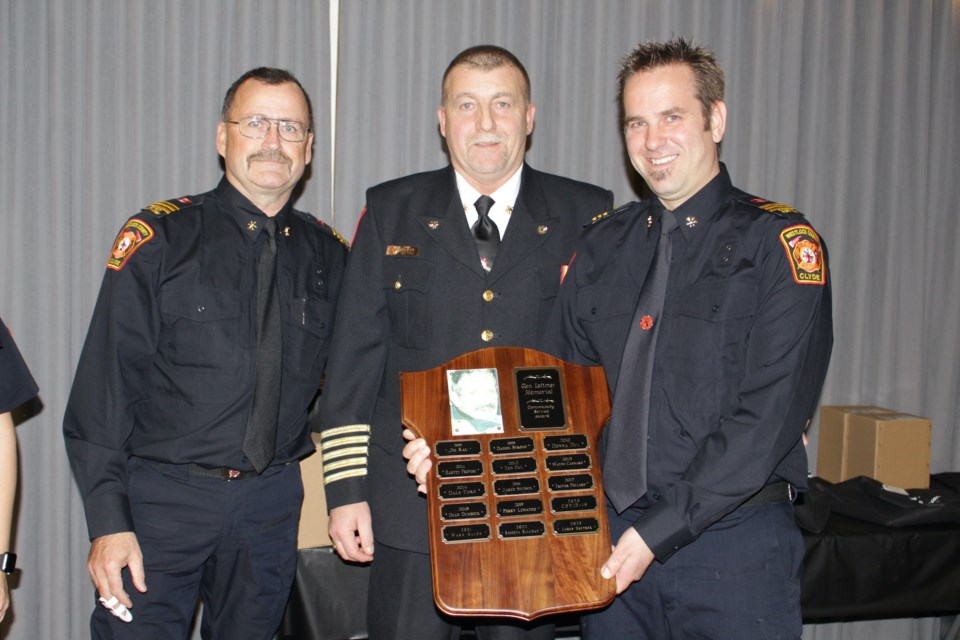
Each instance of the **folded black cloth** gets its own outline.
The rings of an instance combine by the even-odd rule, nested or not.
[[[811,478],[808,491],[798,500],[795,513],[798,525],[806,531],[818,533],[823,530],[831,513],[836,513],[867,522],[890,527],[902,527],[926,524],[949,523],[960,523],[960,473],[951,472],[932,475],[930,489],[907,489],[907,495],[886,489],[879,481],[862,476],[834,484],[820,478]]]

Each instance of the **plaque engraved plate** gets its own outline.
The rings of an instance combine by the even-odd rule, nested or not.
[[[548,486],[549,490],[554,492],[567,491],[577,491],[591,489],[593,488],[593,478],[588,474],[574,474],[572,475],[563,475],[553,476],[548,478]]]
[[[465,440],[461,441],[445,441],[437,442],[435,446],[435,452],[438,457],[473,456],[479,455],[481,451],[481,445],[479,441],[475,440]]]
[[[540,487],[539,480],[533,476],[529,478],[501,479],[494,481],[494,494],[498,496],[508,496],[538,493],[540,492]]]
[[[437,467],[437,475],[441,478],[458,478],[463,477],[478,476],[483,474],[483,466],[481,461],[477,460],[466,460],[464,461],[450,461],[438,462]]]
[[[530,457],[528,458],[514,458],[493,460],[491,464],[492,468],[494,474],[501,475],[525,473],[534,473],[537,469],[536,458]]]
[[[525,500],[503,500],[498,502],[496,508],[498,516],[503,517],[512,517],[538,515],[543,512],[543,502],[539,499],[527,499]]]
[[[545,436],[543,442],[544,449],[547,451],[563,451],[585,449],[588,447],[588,440],[585,434],[570,434],[568,435],[561,435]]]
[[[499,438],[490,440],[489,444],[490,452],[495,455],[526,453],[534,452],[534,442],[532,438],[528,437],[517,437],[515,438]]]
[[[475,498],[484,496],[486,492],[484,483],[480,482],[455,482],[453,483],[445,483],[439,485],[439,497],[446,500],[468,498]]]
[[[443,542],[447,543],[470,542],[490,539],[490,527],[486,524],[469,524],[467,525],[450,525],[442,527],[442,536]]]
[[[572,496],[551,498],[551,510],[555,513],[562,513],[580,511],[587,511],[596,509],[597,505],[596,497],[592,495],[584,495],[580,496]]]
[[[520,430],[564,429],[567,424],[561,372],[559,368],[553,367],[531,368],[515,368],[515,378]]]
[[[498,528],[499,536],[504,539],[510,539],[534,537],[540,537],[544,535],[545,531],[544,523],[540,521],[526,521],[524,522],[517,522],[501,523]]]
[[[487,514],[486,505],[482,502],[470,502],[468,503],[446,504],[441,506],[441,518],[445,520],[461,520],[485,518]]]
[[[555,535],[582,535],[595,533],[599,531],[599,521],[595,518],[576,518],[574,519],[568,519],[556,520],[553,526]]]
[[[590,455],[586,454],[566,454],[560,455],[546,456],[545,465],[549,471],[563,471],[589,469],[591,465]]]

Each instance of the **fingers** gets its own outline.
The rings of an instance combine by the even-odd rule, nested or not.
[[[367,503],[363,502],[338,507],[331,510],[330,515],[329,533],[335,549],[338,554],[343,560],[355,562],[369,562],[373,560],[374,545],[372,529],[372,521]]]
[[[135,588],[142,592],[146,591],[146,587],[142,556],[135,534],[131,532],[121,532],[95,538],[92,542],[88,559],[88,571],[93,583],[104,603],[111,602],[109,606],[104,604],[114,615],[126,621],[129,612],[125,610],[133,607],[132,601],[124,589],[121,572],[124,567],[129,567],[131,578]]]
[[[416,438],[412,431],[405,429],[403,435],[409,441],[405,446],[402,452],[404,458],[408,460],[406,468],[408,473],[414,476],[418,484],[418,491],[421,493],[426,493],[426,484],[430,469],[432,468],[431,451],[425,440],[421,438]]]
[[[132,621],[132,615],[125,605],[122,603],[115,597],[106,598],[100,597],[99,599],[100,603],[116,617],[124,622],[128,623]]]

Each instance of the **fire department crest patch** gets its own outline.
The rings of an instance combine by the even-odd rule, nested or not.
[[[131,219],[120,232],[114,244],[107,261],[107,268],[119,271],[140,246],[150,240],[154,235],[152,229],[145,223],[137,219]]]
[[[795,282],[799,284],[808,284],[823,285],[825,281],[823,254],[820,239],[816,232],[810,227],[806,225],[796,225],[783,230],[780,235],[781,243],[785,249]]]

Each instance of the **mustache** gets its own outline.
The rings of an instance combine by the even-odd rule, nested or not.
[[[276,149],[266,149],[253,154],[248,157],[248,162],[259,161],[283,162],[288,164],[292,164],[291,159],[284,153],[280,150]]]

